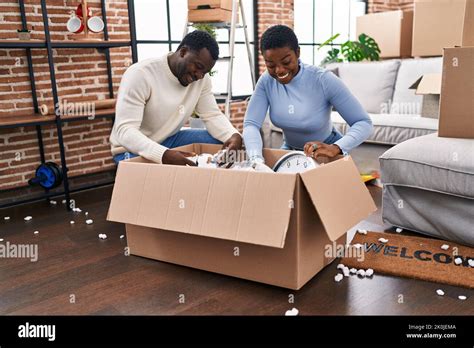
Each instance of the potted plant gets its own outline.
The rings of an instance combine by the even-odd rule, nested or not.
[[[327,55],[320,64],[323,67],[328,64],[336,62],[351,62],[367,60],[372,61],[380,61],[380,49],[375,40],[366,34],[363,33],[358,36],[358,41],[347,41],[341,45],[340,49],[334,48],[328,51]],[[332,43],[340,34],[336,34],[330,38],[318,47],[318,50],[325,46]]]
[[[27,29],[18,29],[17,31],[19,40],[30,40],[31,37],[30,36],[31,31]]]

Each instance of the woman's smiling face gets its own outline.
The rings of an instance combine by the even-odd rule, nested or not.
[[[289,47],[281,47],[277,48],[267,49],[263,52],[263,57],[269,74],[279,82],[283,84],[287,84],[298,74],[299,68],[298,59],[300,55],[300,51],[298,47],[297,52]]]

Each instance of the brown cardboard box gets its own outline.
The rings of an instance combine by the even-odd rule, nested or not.
[[[438,135],[442,137],[465,138],[474,138],[474,47],[458,47],[454,48],[444,48],[440,104],[439,126]]]
[[[469,0],[469,1],[466,5],[466,9],[464,18],[463,35],[462,42],[462,46],[474,46],[474,2],[473,0]]]
[[[232,19],[232,0],[188,0],[188,21],[193,23],[208,22],[226,22],[230,23]]]
[[[416,57],[419,56],[442,56],[444,47],[465,46],[474,43],[474,37],[472,19],[474,15],[474,0],[416,0],[414,6],[414,13],[412,55]]]
[[[431,118],[439,118],[439,102],[441,90],[441,74],[431,73],[433,74],[426,74],[419,78],[414,84],[409,87],[411,89],[416,89],[415,94],[423,96],[421,111],[421,116]]]
[[[413,18],[413,11],[404,11],[399,10],[369,14],[357,17],[356,22],[356,26],[357,38],[362,32],[373,38],[378,44],[381,51],[380,57],[384,58],[409,57],[411,54]]]
[[[206,9],[192,10],[188,10],[188,22],[198,23],[217,22],[221,22],[230,23],[232,19],[232,11],[230,11],[218,8],[213,9]]]
[[[188,9],[190,10],[203,9],[218,8],[225,9],[231,11],[232,9],[232,0],[188,0]]]
[[[301,174],[284,174],[236,171],[232,170],[159,165],[138,157],[130,160],[120,162],[108,214],[108,220],[125,223],[128,241],[131,254],[232,276],[292,289],[299,289],[335,258],[325,253],[335,242],[345,245],[346,231],[377,209],[354,164],[350,157],[340,157],[320,167]],[[217,145],[191,144],[180,149],[200,153],[216,153],[221,147]],[[264,156],[270,167],[287,151],[264,149]]]

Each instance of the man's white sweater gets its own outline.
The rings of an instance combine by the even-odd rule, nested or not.
[[[163,153],[168,149],[160,144],[167,138],[177,133],[194,112],[201,118],[210,134],[215,138],[223,142],[227,140],[235,133],[239,133],[221,111],[218,107],[213,94],[210,77],[206,74],[204,78],[185,87],[181,85],[170,69],[167,58],[170,53],[161,57],[145,60],[130,66],[122,77],[117,99],[115,121],[110,138],[112,155],[116,155],[128,151],[161,164]]]

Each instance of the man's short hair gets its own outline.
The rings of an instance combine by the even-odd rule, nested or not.
[[[261,38],[261,42],[260,46],[262,54],[265,50],[277,48],[288,47],[297,52],[299,46],[298,44],[298,40],[293,30],[287,26],[283,25],[276,25],[267,29],[263,34]]]
[[[194,51],[198,52],[205,47],[210,52],[211,56],[214,60],[217,60],[219,56],[219,47],[217,41],[208,33],[204,31],[196,30],[195,31],[188,33],[183,39],[177,49],[178,51],[181,47],[185,46]]]

